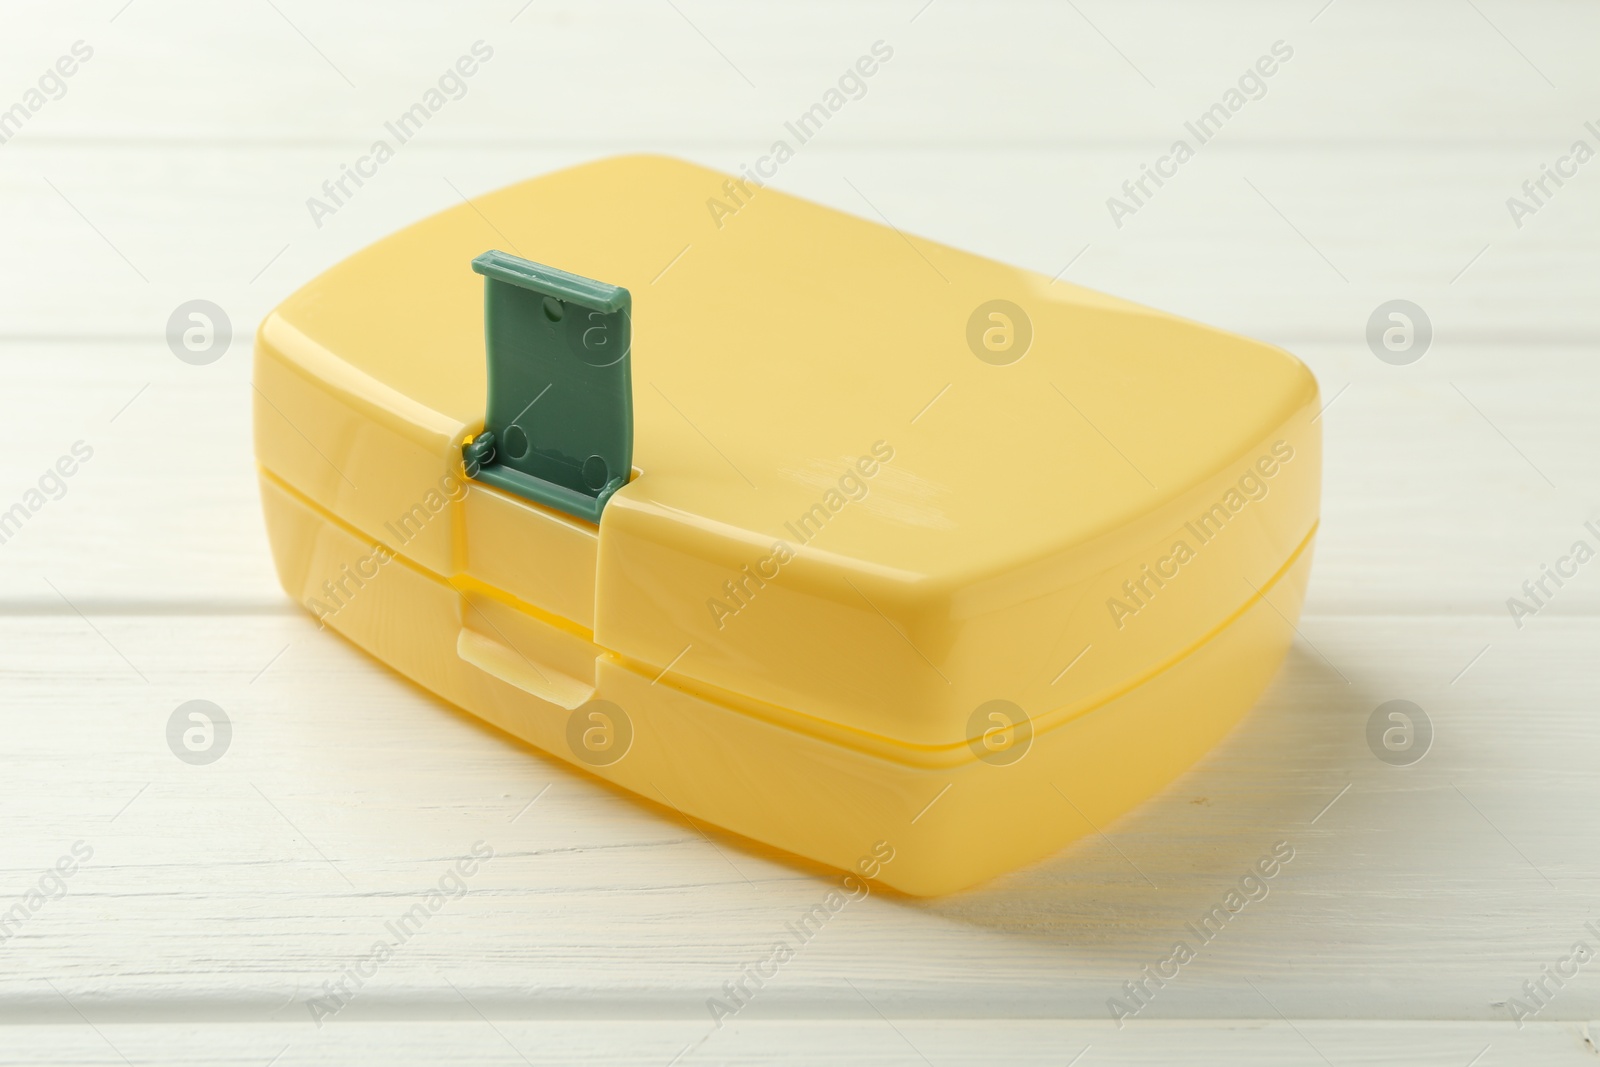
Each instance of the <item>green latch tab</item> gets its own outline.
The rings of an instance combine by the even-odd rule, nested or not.
[[[469,476],[596,524],[609,497],[629,480],[632,468],[631,297],[626,289],[591,280],[498,251],[488,251],[473,260],[472,269],[485,277],[485,312],[488,389],[484,431],[463,447]]]

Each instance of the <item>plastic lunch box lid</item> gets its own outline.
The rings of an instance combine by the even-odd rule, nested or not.
[[[612,495],[600,521],[592,639],[605,649],[707,685],[915,746],[961,744],[974,706],[1002,696],[1035,711],[1090,700],[1191,645],[1249,598],[1238,574],[1268,580],[1315,525],[1321,449],[1312,424],[1317,384],[1303,364],[1280,350],[957,250],[678,160],[633,155],[570,168],[450,208],[358,252],[288,299],[262,326],[262,345],[332,352],[347,370],[337,387],[380,404],[388,420],[415,423],[446,463],[485,424],[484,281],[470,263],[494,248],[632,293],[633,478]],[[1198,556],[1213,573],[1164,595],[1177,607],[1136,634],[1103,603],[1168,545],[1184,521],[1259,462],[1274,468],[1278,486],[1247,515],[1249,532]],[[1061,685],[1050,680],[1079,648],[1114,634],[1117,647]],[[1271,461],[1273,442],[1286,440],[1302,463]]]

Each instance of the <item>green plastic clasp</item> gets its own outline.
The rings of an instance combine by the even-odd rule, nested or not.
[[[626,289],[578,276],[498,251],[488,251],[473,260],[472,269],[485,277],[487,392],[485,431],[463,445],[464,460],[468,476],[597,524],[607,500],[631,477],[633,433],[630,357],[632,297]]]

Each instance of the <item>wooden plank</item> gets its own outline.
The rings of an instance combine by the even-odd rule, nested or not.
[[[1486,1024],[1433,1023],[1205,1022],[1131,1026],[1120,1032],[1103,1025],[1031,1020],[989,1021],[904,1019],[903,1017],[734,1023],[675,1062],[695,1065],[852,1063],[869,1065],[1004,1062],[1025,1067],[1156,1067],[1177,1062],[1228,1067],[1272,1067],[1329,1062],[1357,1067],[1411,1063],[1458,1067],[1475,1061],[1485,1067],[1516,1062],[1571,1067],[1592,1062],[1594,1045],[1584,1024],[1533,1024],[1522,1031]],[[531,1022],[492,1017],[453,1020],[342,1023],[322,1029],[261,1023],[209,1023],[178,1027],[101,1024],[96,1029],[68,1022],[12,1028],[0,1064],[122,1065],[128,1061],[257,1067],[278,1053],[283,1067],[370,1062],[402,1066],[454,1062],[497,1065],[540,1063],[665,1064],[704,1035],[686,1021]]]
[[[1600,181],[1575,180],[1519,229],[1504,205],[1544,158],[1518,145],[1352,153],[1338,144],[1289,152],[1221,143],[1208,147],[1132,214],[1114,221],[1106,203],[1153,158],[1148,151],[1063,144],[1040,150],[947,148],[891,153],[822,143],[819,137],[777,173],[775,186],[861,216],[887,219],[899,229],[1230,329],[1281,341],[1330,340],[1361,347],[1368,317],[1379,304],[1402,296],[1423,306],[1433,322],[1440,347],[1474,339],[1511,343],[1587,341],[1600,335],[1600,313],[1587,298],[1600,246]],[[4,147],[10,165],[0,172],[0,221],[13,254],[0,263],[0,307],[5,335],[14,338],[112,336],[160,344],[168,314],[181,302],[203,296],[226,309],[241,341],[275,302],[331,264],[405,225],[489,190],[622,148],[484,149],[421,142],[406,146],[333,214],[313,219],[307,204],[352,156],[345,152],[274,145],[32,145],[20,138]],[[726,171],[756,158],[747,151],[682,142],[665,150]],[[484,225],[485,248],[510,240],[534,250],[538,242],[523,220],[498,219]],[[684,243],[716,241],[717,229],[708,210],[703,225],[684,230]]]
[[[711,830],[706,838],[670,811],[615,792],[452,711],[301,618],[0,618],[0,673],[7,691],[7,831],[0,882],[14,900],[81,839],[94,856],[5,946],[13,966],[0,979],[0,1016],[13,1022],[50,1009],[43,976],[105,1010],[172,1020],[201,1017],[310,1019],[306,1001],[352,966],[479,840],[496,853],[350,1003],[349,1018],[381,1018],[455,1000],[441,973],[488,1012],[701,1019],[706,1002],[829,891],[834,875]],[[1536,639],[1494,650],[1453,681],[1476,650],[1472,619],[1368,617],[1312,618],[1275,686],[1234,736],[1167,793],[1084,845],[961,895],[923,902],[877,893],[849,905],[760,992],[751,1017],[854,1013],[844,974],[896,1017],[1109,1018],[1108,1001],[1155,963],[1280,840],[1296,852],[1268,887],[1157,994],[1138,1019],[1274,1018],[1250,987],[1253,981],[1288,1018],[1505,1021],[1523,982],[1594,934],[1600,828],[1555,813],[1592,811],[1600,800],[1586,658],[1600,621],[1552,618]],[[1422,705],[1435,727],[1432,751],[1413,767],[1387,766],[1367,749],[1365,725],[1378,703],[1402,697]],[[164,740],[168,718],[182,700],[214,700],[233,721],[232,747],[209,767],[180,763]],[[1540,1021],[1579,1021],[1600,1016],[1600,988],[1585,971],[1552,998]]]
[[[1600,611],[1600,584],[1585,569],[1553,594],[1538,617],[1519,630],[1505,604],[1581,538],[1600,544],[1583,526],[1600,491],[1600,473],[1589,462],[1588,412],[1600,403],[1600,387],[1587,349],[1560,345],[1534,348],[1440,341],[1439,350],[1409,368],[1383,365],[1361,344],[1299,343],[1292,347],[1318,374],[1327,401],[1324,509],[1308,611],[1313,613],[1453,611],[1482,617],[1482,642],[1517,639],[1550,615]],[[209,367],[181,364],[161,344],[34,342],[0,343],[0,356],[13,366],[10,389],[0,397],[0,511],[17,501],[79,439],[95,452],[69,480],[64,497],[46,503],[1,548],[0,609],[67,612],[51,583],[87,610],[155,610],[168,603],[189,611],[286,610],[271,565],[257,499],[249,425],[248,355],[242,338],[236,351]],[[913,414],[927,399],[907,392],[898,405]],[[935,420],[924,419],[906,432],[942,433]]]
[[[29,123],[30,138],[270,139],[363,145],[383,123],[412,103],[477,38],[497,49],[462,99],[446,104],[449,137],[482,142],[665,143],[708,138],[764,147],[777,126],[817,100],[876,39],[891,44],[895,55],[863,99],[846,106],[851,136],[866,144],[1054,144],[1062,132],[1163,146],[1281,38],[1295,53],[1230,125],[1234,133],[1293,145],[1339,138],[1356,143],[1517,139],[1563,147],[1584,117],[1563,99],[1592,100],[1600,81],[1584,47],[1600,30],[1600,15],[1582,5],[1485,3],[1481,12],[1442,1],[1396,6],[1245,3],[1200,6],[1174,1],[1134,4],[964,1],[851,3],[847,0],[754,10],[728,0],[600,5],[486,0],[440,9],[421,0],[386,5],[383,19],[361,8],[291,1],[218,13],[202,0],[123,6],[114,2],[64,8],[37,0],[18,14],[19,30],[0,47],[0,62],[19,73],[42,70],[78,37],[97,50],[66,95]]]

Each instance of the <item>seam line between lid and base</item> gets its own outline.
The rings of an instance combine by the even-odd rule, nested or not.
[[[915,744],[838,723],[681,675],[658,677],[660,667],[636,660],[594,643],[591,632],[465,574],[448,577],[391,548],[401,563],[461,595],[488,595],[532,616],[537,621],[560,628],[591,643],[597,655],[640,677],[654,678],[659,684],[737,714],[746,715],[818,741],[899,764],[930,769],[948,768],[973,760],[968,738],[941,745]],[[1271,592],[1311,545],[1321,524],[1318,519],[1275,573],[1236,608],[1192,643],[1104,695],[1075,706],[1062,706],[1031,718],[1036,738],[1110,704],[1184,661],[1223,633]],[[367,543],[383,544],[315,502],[271,470],[258,464],[260,473],[328,523]]]
[[[932,770],[949,768],[977,760],[969,749],[970,738],[939,745],[913,743],[859,729],[741,694],[726,688],[679,675],[659,678],[656,682],[695,698],[829,744],[897,764]],[[1320,526],[1320,519],[1313,522],[1307,534],[1274,574],[1236,608],[1192,643],[1104,695],[1076,705],[1063,705],[1030,718],[1035,738],[1087,716],[1125,696],[1196,654],[1259,604],[1272,591],[1311,545]],[[602,649],[632,673],[650,680],[660,668]]]

